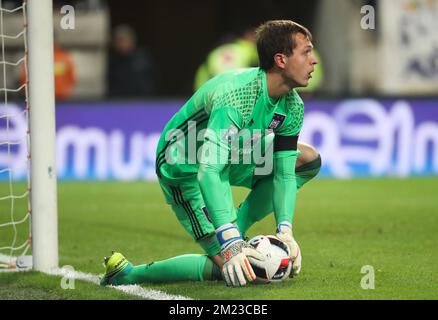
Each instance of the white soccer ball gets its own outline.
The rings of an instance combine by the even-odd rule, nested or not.
[[[260,235],[250,239],[249,244],[251,245],[265,256],[267,260],[263,261],[257,260],[251,257],[248,257],[250,263],[256,276],[256,282],[261,283],[280,282],[288,278],[292,267],[292,261],[290,257],[290,252],[287,244],[275,236],[271,235]]]

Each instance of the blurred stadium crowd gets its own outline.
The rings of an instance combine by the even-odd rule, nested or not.
[[[437,19],[432,18],[438,13],[438,2],[433,0],[366,1],[362,0],[313,0],[302,2],[281,0],[265,1],[198,1],[165,3],[157,0],[122,2],[114,0],[54,0],[55,56],[57,100],[96,100],[112,98],[140,98],[187,97],[208,78],[219,72],[238,66],[257,66],[257,57],[254,42],[254,27],[269,19],[291,19],[308,27],[314,35],[313,43],[320,62],[309,91],[315,96],[401,96],[434,95],[438,92],[438,56]],[[60,22],[64,15],[61,10],[66,4],[74,7],[75,29],[62,30]],[[21,21],[19,15],[5,15],[7,30],[12,33],[19,28]],[[23,50],[18,41],[10,41],[6,44],[8,54],[19,57]],[[14,70],[14,76],[7,77],[8,86],[15,87],[15,83],[23,81],[23,71]],[[7,0],[2,2],[5,8],[21,5],[21,1]]]

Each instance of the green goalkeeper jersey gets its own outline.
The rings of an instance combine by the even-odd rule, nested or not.
[[[214,226],[217,227],[233,220],[233,212],[229,212],[233,200],[223,197],[229,194],[230,185],[239,185],[257,166],[261,175],[274,174],[273,206],[276,219],[278,223],[285,221],[291,222],[295,205],[296,192],[295,163],[298,152],[295,148],[278,149],[270,153],[266,141],[273,138],[297,137],[302,127],[304,108],[303,102],[295,90],[275,100],[269,97],[267,89],[266,73],[259,68],[236,69],[219,75],[202,86],[172,118],[165,127],[158,144],[156,162],[156,173],[161,180],[175,183],[197,178],[205,202]]]

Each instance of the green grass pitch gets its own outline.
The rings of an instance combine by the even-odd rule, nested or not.
[[[303,251],[303,267],[300,275],[281,284],[255,285],[236,289],[228,288],[221,282],[186,282],[170,284],[144,284],[143,287],[199,299],[438,299],[438,179],[434,178],[404,179],[316,180],[308,184],[299,192],[293,232]],[[134,265],[188,253],[201,253],[200,249],[183,230],[165,202],[158,185],[154,183],[86,182],[60,182],[58,188],[60,266],[69,265],[79,271],[96,274],[103,273],[102,260],[113,249],[122,252]],[[32,272],[26,273],[2,273],[0,275],[0,299],[132,299],[136,298],[118,291],[79,281],[75,285],[75,290],[63,290],[60,285],[60,278]],[[274,233],[274,221],[272,215],[251,228],[248,236]],[[362,266],[373,266],[374,272],[374,289],[365,290],[361,286],[362,277],[371,275],[361,273]],[[235,189],[234,195],[236,206],[245,197],[247,189]],[[24,211],[25,202],[16,201],[14,211]],[[4,202],[0,205],[0,212],[9,212],[9,205]],[[4,232],[0,237],[0,241],[6,241]]]

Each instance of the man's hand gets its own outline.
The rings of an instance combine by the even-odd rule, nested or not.
[[[301,269],[301,265],[302,259],[300,247],[293,237],[291,223],[283,222],[278,225],[277,230],[277,237],[279,238],[287,244],[290,250],[290,256],[293,262],[292,267],[292,271],[290,277],[296,276],[300,273]]]
[[[243,240],[238,240],[233,242],[222,251],[221,253],[224,263],[222,270],[222,273],[226,282],[227,286],[245,286],[248,280],[249,282],[254,281],[256,277],[247,257],[251,256],[252,257],[259,260],[264,260],[264,256],[246,242]]]
[[[248,258],[249,256],[259,260],[264,260],[265,258],[263,255],[242,239],[237,227],[232,224],[228,224],[216,229],[218,239],[221,244],[221,253],[224,263],[222,270],[222,273],[227,286],[245,286],[248,280],[250,282],[255,280],[256,276],[249,262]]]

